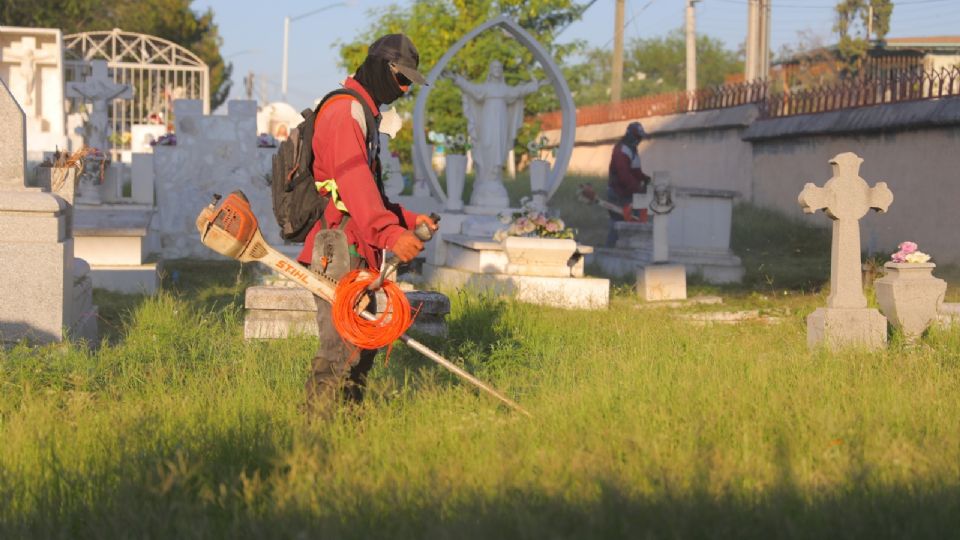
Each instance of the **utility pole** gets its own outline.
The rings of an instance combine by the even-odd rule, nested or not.
[[[330,4],[296,16],[284,16],[284,22],[283,43],[281,75],[281,92],[283,101],[287,101],[288,63],[289,32],[290,30],[290,23],[329,9],[341,6],[349,6],[349,2],[339,2]]]
[[[614,38],[614,45],[612,67],[611,90],[611,102],[615,104],[621,102],[622,92],[624,42],[624,22],[625,0],[616,0]]]
[[[870,41],[873,34],[873,8],[872,3],[868,7],[868,13],[867,36],[867,41]]]
[[[686,5],[686,21],[685,25],[686,35],[686,89],[688,93],[697,90],[697,72],[696,49],[695,10],[695,3],[700,0],[687,0]]]
[[[288,65],[289,30],[291,21],[291,17],[285,15],[284,22],[283,40],[282,61],[281,90],[282,101],[286,102],[287,98]]]
[[[748,0],[748,11],[747,16],[748,20],[746,42],[745,70],[744,75],[747,82],[752,81],[757,78],[757,64],[756,60],[758,53],[758,46],[759,0]]]
[[[770,62],[770,44],[771,0],[760,0],[759,25],[760,23],[759,40],[758,69],[758,78],[765,79],[769,78]]]
[[[770,62],[769,53],[770,49],[771,5],[770,0],[748,0],[748,21],[746,42],[745,75],[745,80],[750,81],[757,79],[766,79],[769,74]]]

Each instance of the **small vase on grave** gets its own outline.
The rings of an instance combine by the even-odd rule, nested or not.
[[[465,155],[459,154],[450,154],[446,156],[445,170],[446,176],[446,187],[447,195],[446,210],[451,211],[461,211],[463,208],[463,195],[466,173],[467,159]]]
[[[884,264],[885,275],[874,282],[876,296],[880,311],[895,328],[900,328],[907,340],[916,340],[938,316],[938,308],[943,301],[947,286],[945,281],[932,275],[932,270],[937,266],[933,263],[904,263],[888,262]]]

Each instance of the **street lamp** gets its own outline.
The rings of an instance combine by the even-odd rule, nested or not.
[[[342,6],[348,6],[350,2],[337,2],[293,17],[287,16],[284,19],[283,54],[282,59],[282,72],[281,91],[283,101],[286,101],[287,95],[288,63],[288,55],[289,33],[290,23],[332,8]]]

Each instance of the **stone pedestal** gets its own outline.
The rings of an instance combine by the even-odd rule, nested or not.
[[[159,286],[158,264],[151,259],[150,225],[155,212],[150,206],[120,205],[103,205],[96,207],[79,207],[75,222],[75,249],[77,256],[86,260],[92,268],[91,277],[96,288],[130,294],[154,294]]]
[[[884,265],[885,275],[874,282],[877,301],[881,311],[893,327],[901,329],[908,341],[918,338],[938,317],[938,309],[944,300],[947,284],[944,280],[934,277],[932,272],[936,265],[932,263],[897,263],[889,262]]]
[[[482,239],[454,234],[444,234],[441,239],[433,239],[443,243],[442,259],[434,258],[423,266],[424,281],[438,287],[472,288],[513,296],[519,301],[564,308],[589,309],[607,308],[609,301],[609,280],[584,277],[584,257],[594,251],[588,246],[575,245],[576,251],[564,260],[554,259],[549,266],[543,265],[520,264],[512,265],[503,244],[489,239]]]
[[[832,349],[851,346],[872,349],[884,348],[887,341],[887,321],[876,309],[866,308],[826,308],[819,308],[807,317],[808,346],[813,347],[824,345]]]
[[[66,234],[66,203],[54,195],[36,190],[0,191],[0,252],[4,261],[0,266],[0,341],[11,342],[26,339],[34,343],[61,342],[65,338],[64,329],[69,330],[72,325],[73,275],[73,241]]]
[[[505,274],[552,276],[570,277],[571,273],[569,262],[577,250],[577,242],[571,239],[553,239],[520,237],[510,236],[503,240],[502,244],[508,260],[505,270]]]
[[[651,264],[637,269],[637,292],[640,298],[645,301],[682,300],[687,298],[686,281],[686,270],[683,264]]]

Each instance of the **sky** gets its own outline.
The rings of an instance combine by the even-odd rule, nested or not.
[[[231,99],[245,99],[243,78],[252,71],[257,81],[254,98],[265,96],[268,101],[280,100],[284,16],[296,17],[321,8],[329,8],[290,23],[288,100],[297,110],[311,105],[316,98],[337,87],[346,74],[337,65],[337,43],[350,41],[370,26],[371,12],[391,4],[407,5],[408,0],[270,0],[194,0],[193,7],[197,11],[213,10],[223,39],[222,55],[234,65]],[[833,43],[834,0],[772,0],[771,48],[774,52],[801,42],[801,33],[816,37],[823,43]],[[889,37],[905,37],[960,34],[960,0],[895,0]],[[685,0],[626,0],[625,39],[658,37],[683,26]],[[696,6],[696,32],[719,39],[734,51],[740,47],[746,33],[747,0],[701,0]],[[615,0],[597,0],[586,12],[581,20],[570,25],[557,39],[561,42],[583,39],[592,47],[612,47]]]

